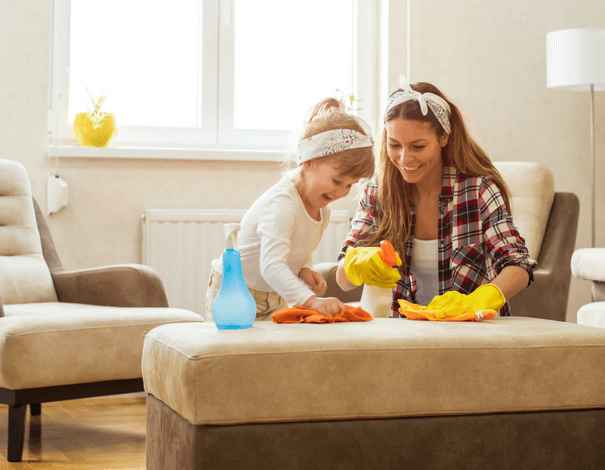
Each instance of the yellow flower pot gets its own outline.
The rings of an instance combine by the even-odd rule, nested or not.
[[[111,113],[107,113],[101,122],[101,125],[95,129],[87,113],[83,112],[76,115],[74,123],[74,132],[78,143],[82,146],[93,146],[102,147],[107,145],[116,131],[114,117]]]

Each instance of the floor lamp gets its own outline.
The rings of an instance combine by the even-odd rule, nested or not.
[[[591,150],[592,202],[592,247],[595,247],[595,225],[596,221],[595,204],[596,187],[595,182],[595,145],[594,122],[594,91],[605,91],[605,29],[579,28],[553,31],[547,34],[546,54],[547,58],[547,87],[571,91],[590,91],[590,128]]]

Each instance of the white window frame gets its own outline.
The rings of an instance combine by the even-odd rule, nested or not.
[[[54,0],[51,46],[51,59],[49,131],[49,157],[166,158],[271,161],[278,160],[286,150],[287,131],[242,130],[233,128],[234,51],[233,0],[203,0],[203,7],[203,65],[201,124],[200,128],[170,128],[119,126],[118,132],[119,140],[107,147],[80,147],[75,140],[72,123],[68,123],[70,0]],[[354,4],[354,40],[353,61],[354,75],[351,90],[353,95],[363,98],[358,115],[375,128],[378,100],[378,34],[379,2],[372,0],[351,0]]]

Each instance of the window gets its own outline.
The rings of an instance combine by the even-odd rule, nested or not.
[[[113,142],[120,147],[175,147],[223,149],[285,149],[291,132],[299,128],[307,111],[322,98],[335,94],[337,89],[363,99],[359,115],[373,124],[375,113],[370,104],[376,104],[375,3],[371,0],[201,0],[106,0],[100,3],[87,0],[55,0],[52,81],[52,131],[55,144],[74,144],[73,121],[77,113],[87,111],[90,100],[87,90],[94,96],[107,96],[102,109],[115,115],[118,132]]]

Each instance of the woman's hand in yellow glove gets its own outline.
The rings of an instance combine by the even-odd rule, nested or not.
[[[352,284],[359,286],[364,283],[371,286],[377,286],[387,288],[395,288],[397,281],[401,279],[399,272],[395,267],[389,267],[382,259],[378,253],[382,250],[377,247],[348,247],[344,260],[344,270],[347,277]],[[401,266],[402,262],[400,256],[396,253],[396,266]]]
[[[506,300],[500,288],[493,284],[486,284],[478,287],[475,291],[468,295],[453,291],[446,292],[445,294],[434,297],[425,310],[442,310],[443,315],[448,316],[458,315],[466,311],[470,311],[475,312],[485,310],[493,310],[498,311],[504,304]]]

